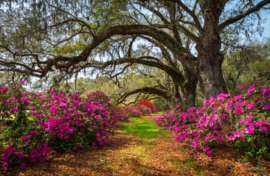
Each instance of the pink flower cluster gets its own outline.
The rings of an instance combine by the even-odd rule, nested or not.
[[[168,111],[154,118],[157,125],[166,126],[175,130],[176,140],[180,143],[184,142],[192,148],[190,149],[205,151],[209,156],[213,152],[206,146],[211,142],[221,143],[228,141],[233,141],[237,139],[242,140],[249,135],[254,135],[256,130],[265,133],[269,133],[270,125],[270,120],[263,118],[265,114],[268,118],[270,114],[270,87],[264,87],[259,90],[257,84],[252,84],[248,89],[246,94],[233,97],[229,94],[221,94],[216,97],[216,99],[212,98],[209,100],[204,100],[204,107],[198,108],[192,107],[186,112],[182,112]],[[238,89],[241,89],[245,86],[242,86]],[[228,127],[228,129],[224,129],[224,127]]]
[[[105,97],[104,93],[100,91],[89,94],[87,99],[82,99],[79,94],[73,93],[67,95],[62,91],[51,90],[46,92],[38,92],[36,93],[18,90],[13,87],[11,93],[7,93],[7,86],[0,87],[3,99],[1,101],[5,102],[5,109],[2,109],[4,114],[11,113],[16,117],[21,107],[29,106],[30,110],[29,112],[25,112],[26,117],[31,117],[33,120],[28,127],[26,131],[21,131],[22,137],[15,139],[12,137],[14,144],[19,141],[24,145],[19,145],[27,149],[32,148],[36,148],[30,152],[32,153],[22,153],[23,148],[13,148],[12,145],[7,149],[3,151],[2,159],[4,162],[3,167],[8,166],[9,157],[19,151],[18,158],[22,159],[26,159],[26,155],[30,160],[30,162],[37,162],[35,161],[45,162],[45,160],[51,152],[51,147],[58,149],[62,146],[68,150],[69,145],[74,147],[69,151],[74,150],[83,146],[81,141],[85,141],[89,142],[95,146],[99,145],[103,145],[109,142],[109,135],[106,129],[111,128],[118,122],[119,115],[123,116],[126,120],[128,118],[123,110],[116,110],[110,106],[110,99]],[[22,170],[26,168],[26,164],[22,162],[21,166]],[[15,96],[15,92],[19,92],[20,93]],[[95,135],[93,139],[88,136],[92,136]],[[25,81],[20,81],[22,85]],[[27,119],[21,119],[27,121]]]
[[[3,161],[7,161],[12,154],[17,152],[18,151],[14,148],[12,148],[14,147],[10,144],[8,149],[4,150],[3,152],[2,159]]]
[[[129,117],[139,117],[143,115],[134,105],[129,105],[131,106],[127,106],[125,109],[126,113]]]
[[[49,147],[47,142],[46,141],[44,145],[40,145],[34,150],[32,150],[30,157],[30,162],[33,163],[37,161],[38,158],[40,162],[44,163],[46,161],[45,158],[48,157],[48,156],[51,152],[50,147]]]
[[[110,113],[113,118],[114,116],[114,119],[113,119],[115,122],[116,124],[118,120],[123,121],[128,121],[129,116],[126,114],[126,111],[119,107],[113,107],[115,108],[111,108],[111,112]]]
[[[142,115],[150,115],[152,112],[152,110],[148,107],[144,105],[141,105],[137,107],[137,109],[140,113],[141,112]]]

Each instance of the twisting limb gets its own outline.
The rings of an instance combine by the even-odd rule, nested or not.
[[[140,88],[129,92],[127,92],[118,99],[117,104],[119,104],[123,103],[128,96],[135,94],[140,92],[148,94],[158,95],[162,97],[168,101],[172,101],[173,95],[170,91],[164,90],[159,88],[151,87],[142,87],[144,88]]]

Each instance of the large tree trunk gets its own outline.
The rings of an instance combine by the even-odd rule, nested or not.
[[[226,84],[223,77],[221,67],[224,56],[220,52],[221,44],[221,40],[219,34],[219,30],[218,26],[219,22],[219,18],[223,8],[219,1],[210,1],[210,6],[208,1],[202,0],[198,2],[203,10],[204,18],[204,26],[203,31],[200,36],[200,40],[201,42],[197,44],[196,48],[198,52],[198,56],[200,61],[199,66],[200,75],[199,75],[202,82],[203,88],[204,88],[205,98],[210,99],[208,98],[212,97],[216,98],[216,96],[222,93],[227,93],[227,89]]]
[[[217,56],[215,57],[210,54],[212,53],[205,53],[204,51],[204,56],[201,56],[200,67],[200,76],[202,81],[202,85],[204,90],[205,98],[210,99],[208,98],[212,97],[216,98],[216,96],[222,93],[227,93],[227,89],[226,84],[223,77],[222,72],[221,66],[222,62],[222,56]]]

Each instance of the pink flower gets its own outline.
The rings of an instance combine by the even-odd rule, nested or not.
[[[239,132],[235,131],[234,133],[234,137],[240,137],[240,136]]]
[[[234,140],[234,136],[230,135],[228,137],[230,141],[233,141]]]
[[[263,127],[262,126],[261,131],[267,133],[268,132],[268,128],[267,127]]]
[[[254,104],[255,104],[253,101],[251,104],[250,102],[247,106],[248,109],[253,109],[254,108]]]
[[[207,152],[207,155],[212,155],[212,152],[214,151],[210,150]]]
[[[3,164],[3,168],[4,167],[8,166],[8,162],[4,162]]]
[[[3,86],[1,90],[4,92],[6,91],[6,86]]]
[[[263,95],[270,93],[270,88],[262,88],[261,91]]]
[[[43,163],[46,161],[45,158],[41,157],[40,156],[39,160],[42,164]]]
[[[250,165],[250,163],[248,162],[246,163],[244,164],[246,165]]]
[[[258,97],[258,101],[261,103],[263,103],[263,100],[259,98]]]
[[[65,138],[63,139],[68,139],[69,137],[69,135],[67,135],[63,137]]]
[[[205,152],[207,152],[209,149],[209,147],[207,147],[202,150]]]
[[[243,119],[239,119],[239,123],[242,124],[243,123]]]
[[[245,85],[243,85],[237,88],[237,89],[241,90]]]
[[[28,141],[30,139],[31,135],[27,135],[29,136],[22,136],[22,140],[24,141]]]
[[[19,159],[24,158],[24,154],[19,154],[17,155]]]
[[[192,154],[190,153],[192,152],[188,151],[188,155]]]
[[[23,101],[27,100],[27,97],[21,97],[21,101]]]
[[[26,169],[27,165],[24,163],[22,163],[20,167],[22,169]]]
[[[176,108],[179,108],[179,105],[176,105]]]
[[[37,130],[33,131],[32,132],[31,130],[30,135],[35,135],[37,132]]]
[[[21,80],[20,83],[23,84],[25,83],[25,80]]]
[[[253,91],[258,87],[252,84],[248,90],[248,94]]]
[[[239,162],[236,163],[241,166],[243,165]]]
[[[263,106],[263,109],[268,110],[270,110],[270,104],[267,104]]]

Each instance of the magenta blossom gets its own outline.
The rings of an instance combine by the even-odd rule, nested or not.
[[[26,169],[27,165],[24,163],[22,163],[20,167],[22,169]]]
[[[8,162],[4,162],[3,164],[3,168],[4,167],[8,166]]]
[[[234,137],[240,137],[240,136],[239,132],[235,131],[234,133]]]
[[[263,109],[268,110],[270,110],[270,104],[267,104],[263,106]]]
[[[230,141],[233,141],[234,140],[234,136],[230,135],[228,137]]]
[[[261,131],[267,133],[268,132],[268,128],[267,127],[263,127],[262,126]]]

